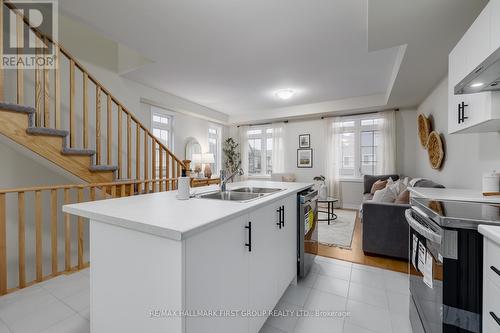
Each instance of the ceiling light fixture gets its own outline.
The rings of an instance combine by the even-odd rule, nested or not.
[[[484,83],[480,82],[472,84],[471,83],[470,87],[475,88],[480,87],[484,85]]]
[[[292,98],[295,93],[296,92],[292,89],[280,89],[275,92],[275,96],[283,100],[286,100]]]

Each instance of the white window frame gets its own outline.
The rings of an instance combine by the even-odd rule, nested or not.
[[[154,135],[154,129],[167,130],[168,132],[168,144],[163,141],[160,137],[157,137],[160,142],[167,146],[172,153],[174,153],[174,122],[175,120],[174,113],[162,108],[152,105],[150,106],[151,114],[151,131]],[[162,124],[154,121],[154,116],[158,116],[168,118],[168,124]]]
[[[361,143],[361,136],[362,132],[369,131],[380,131],[380,123],[368,126],[366,125],[362,127],[361,122],[364,120],[374,120],[383,121],[379,115],[375,114],[370,114],[366,115],[352,116],[347,117],[343,117],[341,121],[342,124],[353,122],[354,126],[345,127],[341,126],[340,131],[341,133],[345,133],[354,132],[354,175],[350,176],[340,176],[340,181],[362,181],[364,175],[362,172],[362,165],[363,161],[361,152],[362,148]],[[340,154],[340,165],[343,166],[344,162],[341,147]],[[374,161],[377,163],[380,161]]]
[[[215,163],[213,164],[212,173],[216,174],[220,173],[219,172],[222,168],[222,130],[223,130],[222,126],[213,123],[209,123],[209,128],[208,126],[207,134],[209,146],[209,153],[213,153],[214,153]],[[215,152],[211,152],[210,149],[210,140],[212,139],[216,139],[216,150]],[[216,132],[216,138],[211,132],[210,134],[210,130],[215,130]]]
[[[258,126],[252,126],[248,128],[247,135],[247,140],[256,139],[261,139],[261,173],[250,173],[250,165],[247,166],[248,172],[249,177],[260,178],[270,178],[272,174],[267,174],[267,140],[269,139],[273,140],[273,132],[272,134],[273,127],[270,125],[262,125]],[[261,134],[250,134],[250,131],[254,130],[261,130]],[[273,147],[273,143],[271,141],[271,151]],[[248,163],[250,163],[250,158],[248,158]],[[247,151],[250,152],[250,150]]]

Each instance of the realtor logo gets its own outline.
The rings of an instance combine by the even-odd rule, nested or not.
[[[3,7],[2,27],[4,32],[2,61],[3,68],[18,68],[18,64],[25,68],[34,68],[38,66],[46,68],[55,68],[56,63],[55,58],[56,56],[53,42],[57,42],[58,24],[57,0],[31,1],[13,0]]]

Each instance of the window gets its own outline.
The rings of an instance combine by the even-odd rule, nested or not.
[[[153,134],[162,143],[172,151],[173,151],[173,115],[169,114],[167,110],[162,109],[155,106],[151,106],[151,126]],[[159,175],[160,152],[158,144],[156,147],[156,174]],[[163,174],[165,174],[166,168],[166,164],[163,167]]]
[[[173,121],[173,116],[166,113],[166,111],[155,106],[151,106],[152,120],[152,125],[153,135],[157,137],[164,145],[170,148],[172,147]]]
[[[208,131],[208,146],[209,150],[208,152],[214,154],[214,162],[210,166],[212,170],[212,173],[217,174],[222,168],[222,128],[214,124],[210,124]]]
[[[381,143],[381,137],[380,126],[383,120],[372,116],[363,116],[359,117],[354,117],[344,120],[339,123],[340,131],[339,135],[341,148],[340,149],[340,176],[343,178],[360,178],[364,175],[371,175],[378,174],[379,162]]]
[[[272,160],[273,138],[273,128],[262,126],[260,127],[252,127],[247,131],[248,139],[248,172],[250,176],[270,176],[272,172]]]

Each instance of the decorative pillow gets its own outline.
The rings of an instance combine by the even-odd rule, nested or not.
[[[410,200],[410,194],[408,190],[404,190],[404,191],[400,193],[397,197],[395,201],[396,204],[409,204]]]
[[[386,188],[379,190],[377,190],[374,194],[372,201],[375,202],[383,202],[392,203],[396,200],[396,196],[394,193],[390,188],[386,187]]]
[[[285,182],[294,182],[296,181],[296,177],[294,176],[282,176],[282,181]]]
[[[371,194],[374,194],[376,191],[384,189],[387,185],[389,179],[393,180],[390,178],[388,179],[383,181],[381,180],[377,180],[372,186],[371,190]]]
[[[389,186],[389,182],[387,186],[394,193],[396,197],[407,189],[407,184],[406,186],[404,180],[396,180],[398,181],[394,182],[390,185]]]

